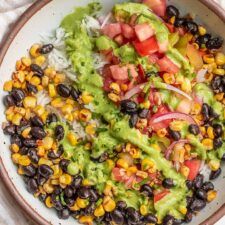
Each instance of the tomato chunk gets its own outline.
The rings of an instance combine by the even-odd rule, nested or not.
[[[158,15],[163,17],[165,15],[166,7],[166,0],[143,0],[143,3],[147,5],[150,9]]]
[[[134,30],[130,25],[126,24],[121,24],[122,33],[124,37],[128,39],[132,39],[135,38],[135,34]]]
[[[166,189],[164,190],[163,191],[159,193],[154,195],[154,203],[158,202],[160,200],[166,196],[166,195],[170,193],[170,191]]]
[[[148,39],[153,36],[155,32],[154,31],[150,26],[150,25],[146,23],[144,24],[140,24],[136,25],[134,29],[135,29],[135,32],[140,42],[142,42]]]
[[[157,62],[157,66],[158,65],[161,72],[166,72],[175,74],[175,73],[179,72],[179,67],[175,64],[166,56],[162,57],[164,58],[158,60]]]
[[[196,160],[188,160],[184,162],[184,165],[189,168],[190,172],[189,173],[188,180],[189,180],[193,181],[199,172],[200,166],[201,166],[201,162],[202,161],[198,160],[194,159]]]
[[[108,24],[103,27],[102,32],[105,35],[111,38],[112,39],[116,36],[122,33],[121,24],[119,23],[111,23],[113,24]]]
[[[155,38],[156,37],[152,37],[142,42],[136,41],[133,42],[133,44],[135,48],[139,55],[144,56],[150,55],[158,51],[159,49],[157,42]]]

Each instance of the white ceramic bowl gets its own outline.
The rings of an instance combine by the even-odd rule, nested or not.
[[[0,57],[0,73],[1,77],[0,82],[0,97],[4,96],[5,94],[2,90],[3,85],[6,80],[9,80],[14,69],[16,60],[27,54],[27,50],[34,42],[39,42],[41,33],[45,32],[50,32],[59,26],[60,21],[65,15],[69,13],[77,6],[85,5],[91,0],[42,0],[37,2],[34,6],[27,11],[8,36],[6,41],[1,50]],[[66,221],[58,219],[54,210],[47,209],[40,201],[28,193],[21,177],[17,173],[16,168],[10,159],[9,140],[3,133],[1,128],[0,130],[0,144],[1,148],[0,153],[0,164],[2,179],[17,201],[21,206],[34,220],[40,224],[51,224],[72,225],[79,224],[72,218]],[[196,16],[197,21],[201,21],[210,31],[225,38],[225,30],[224,21],[222,21],[224,14],[214,2],[212,5],[212,0],[202,0],[202,2],[195,0],[171,0],[170,2],[174,4],[180,9],[183,14],[190,12],[191,14]],[[225,175],[225,170],[223,170],[223,174],[215,181],[215,186],[219,193],[217,199],[206,207],[193,221],[191,224],[196,225],[201,223],[212,215],[211,219],[202,224],[213,224],[225,212],[224,209],[217,211],[225,202],[225,194],[224,189],[225,183],[224,179]],[[104,6],[103,11],[105,13],[111,10],[112,6],[119,1],[101,0]],[[0,123],[5,122],[4,107],[1,100],[0,105]],[[206,3],[210,9],[205,6]]]

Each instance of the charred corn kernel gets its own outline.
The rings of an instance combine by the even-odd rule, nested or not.
[[[19,151],[19,146],[16,144],[12,144],[10,147],[11,151],[15,153],[18,153]]]
[[[176,19],[176,17],[174,16],[170,18],[169,21],[171,24],[174,24]]]
[[[22,156],[18,153],[16,153],[12,154],[11,158],[12,156],[12,161],[16,164],[20,163],[19,162],[19,158]]]
[[[207,31],[206,30],[203,26],[199,26],[198,29],[199,33],[201,36],[205,35]]]
[[[74,146],[77,144],[77,136],[74,134],[76,133],[70,132],[67,134],[67,138],[71,145]]]
[[[208,164],[211,170],[213,171],[217,171],[220,167],[220,162],[217,160],[210,160]]]
[[[182,129],[184,125],[183,121],[181,121],[175,120],[170,123],[170,128],[174,131],[181,131],[181,129]]]
[[[88,200],[86,199],[82,199],[78,197],[76,200],[76,203],[78,207],[82,209],[87,207],[88,203]]]
[[[138,170],[136,174],[136,176],[140,177],[144,179],[146,179],[148,177],[148,173],[143,171]]]
[[[53,80],[55,84],[59,84],[64,82],[65,80],[65,76],[66,75],[62,74],[57,73],[54,78],[54,80]]]
[[[26,108],[32,108],[32,109],[36,107],[37,101],[36,97],[28,96],[24,98],[23,102],[23,106]]]
[[[223,66],[225,63],[225,55],[223,53],[219,52],[218,52],[215,57],[216,64],[219,66]]]
[[[43,76],[42,79],[41,83],[43,87],[47,87],[49,83],[49,77],[47,76]]]
[[[185,206],[181,206],[180,205],[179,210],[183,215],[186,215],[187,211],[187,208]]]
[[[208,64],[214,63],[215,61],[215,59],[213,55],[211,54],[207,54],[203,56],[203,61]]]
[[[45,201],[45,205],[49,208],[52,208],[53,206],[53,202],[52,204],[51,198],[52,197],[48,196]]]
[[[19,70],[23,70],[27,67],[24,65],[23,65],[21,60],[18,60],[16,63],[16,68],[17,72]]]
[[[53,164],[54,163],[50,160],[44,158],[40,158],[38,162],[38,165],[45,165],[52,166]]]
[[[84,122],[86,122],[90,120],[92,116],[91,113],[91,111],[87,109],[82,109],[81,111],[80,109],[79,115],[79,119]]]
[[[213,147],[213,143],[212,139],[206,138],[202,140],[202,144],[208,149],[206,150],[211,150]]]
[[[94,135],[95,133],[95,126],[93,124],[89,124],[87,127],[86,125],[85,132],[90,135]]]
[[[120,86],[122,91],[127,91],[128,87],[126,84],[121,84],[121,86]]]
[[[30,165],[31,161],[28,156],[24,155],[21,155],[18,160],[18,164],[23,166],[27,166]]]
[[[165,73],[163,74],[163,78],[165,82],[165,83],[170,84],[174,84],[176,80],[174,75],[169,73]]]
[[[221,101],[222,101],[224,97],[224,93],[219,93],[215,95],[216,100]]]
[[[60,184],[68,185],[71,184],[72,180],[72,179],[71,175],[67,174],[64,174],[60,176],[59,180]]]
[[[64,104],[64,103],[61,98],[56,98],[52,100],[51,103],[52,106],[57,108],[61,108]]]
[[[189,176],[190,170],[189,168],[183,165],[182,167],[181,165],[180,171],[183,176],[187,178]]]
[[[83,92],[81,98],[84,104],[88,104],[92,102],[93,100],[93,96],[92,96],[88,93],[87,92]]]
[[[115,201],[110,197],[109,196],[105,196],[103,202],[103,206],[105,211],[107,212],[111,212],[115,209],[116,205]]]
[[[79,223],[87,225],[93,225],[93,217],[91,216],[81,216],[79,219]]]
[[[21,60],[22,64],[26,66],[27,67],[29,67],[31,64],[32,63],[30,58],[26,57],[22,57]]]
[[[71,114],[73,110],[73,106],[70,104],[65,104],[61,109],[62,113],[65,114]]]
[[[36,64],[40,66],[41,66],[45,63],[46,59],[46,57],[42,55],[38,56],[37,56],[34,61],[35,63]]]
[[[208,136],[210,139],[214,139],[214,134],[213,127],[209,126],[207,129],[207,132]]]
[[[31,80],[30,78],[30,83],[35,86],[37,86],[41,83],[41,79],[37,76],[32,76]]]
[[[159,137],[161,137],[161,138],[166,136],[167,132],[168,131],[164,128],[162,129],[157,130],[157,132],[156,132]]]
[[[136,127],[142,129],[146,127],[148,122],[147,119],[138,119],[137,124],[136,122]]]
[[[110,84],[110,88],[115,94],[119,94],[121,90],[120,91],[120,87],[119,84],[118,84],[114,82]]]
[[[13,115],[12,118],[12,123],[15,125],[19,126],[20,124],[21,118],[22,120],[22,115],[21,115],[18,113],[17,113]]]
[[[126,171],[128,176],[131,176],[132,174],[136,174],[137,172],[138,171],[136,166],[133,166],[129,167]]]
[[[181,88],[183,91],[188,93],[191,92],[192,89],[190,80],[187,78],[185,78],[183,83],[181,84]]]
[[[13,83],[13,81],[11,80],[9,81],[7,81],[4,83],[3,90],[8,92],[12,91]]]
[[[94,214],[94,216],[99,217],[103,216],[105,213],[105,211],[102,205],[100,205],[95,209]]]
[[[148,207],[145,205],[141,205],[140,208],[140,212],[142,216],[144,216],[148,214]]]
[[[14,75],[15,79],[16,79],[21,83],[23,83],[25,80],[25,75],[24,71],[17,71]]]
[[[128,162],[127,162],[123,159],[118,159],[116,164],[118,164],[116,165],[122,168],[127,169],[129,167]]]
[[[28,138],[29,135],[31,130],[31,127],[29,127],[25,128],[22,132],[22,136],[25,138]]]
[[[221,75],[221,76],[225,75],[225,69],[221,69],[217,68],[213,70],[213,73],[217,75]]]
[[[40,55],[39,51],[40,45],[39,44],[36,44],[32,45],[29,52],[31,56],[35,58],[39,56]]]
[[[217,196],[217,191],[213,190],[211,190],[207,192],[207,200],[208,202],[212,202]]]
[[[48,86],[48,90],[49,96],[53,98],[54,97],[57,95],[57,92],[55,87],[54,84],[49,84]]]
[[[109,99],[113,101],[114,102],[119,102],[120,100],[120,96],[114,93],[109,93],[108,95]]]
[[[47,137],[49,136],[45,137],[42,141],[43,146],[45,150],[50,150],[52,148],[53,144],[54,141],[52,137]]]

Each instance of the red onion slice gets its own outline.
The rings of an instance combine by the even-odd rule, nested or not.
[[[133,96],[141,92],[146,84],[147,83],[143,83],[138,85],[137,85],[130,90],[126,92],[126,93],[122,98],[122,100],[126,100],[131,98]]]
[[[112,14],[113,13],[109,12],[104,19],[101,25],[101,29],[106,25],[112,16]]]
[[[191,101],[192,99],[192,97],[187,94],[179,89],[171,85],[167,84],[165,85],[167,85],[167,89],[177,93],[185,97]]]

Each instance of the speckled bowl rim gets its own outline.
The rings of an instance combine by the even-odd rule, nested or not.
[[[32,220],[38,224],[43,225],[49,225],[52,224],[48,221],[36,211],[29,204],[23,197],[16,188],[11,180],[7,171],[4,165],[1,156],[0,159],[0,176],[2,181],[13,197],[23,210]],[[41,0],[37,1],[24,12],[20,18],[9,31],[5,37],[1,44],[0,51],[0,67],[2,62],[9,47],[16,36],[21,29],[26,23],[29,19],[46,5],[53,0]],[[212,0],[197,0],[202,3],[213,12],[225,23],[225,11],[221,8],[222,7]],[[221,217],[225,215],[225,202],[218,210],[203,222],[199,225],[212,225],[216,223]]]

